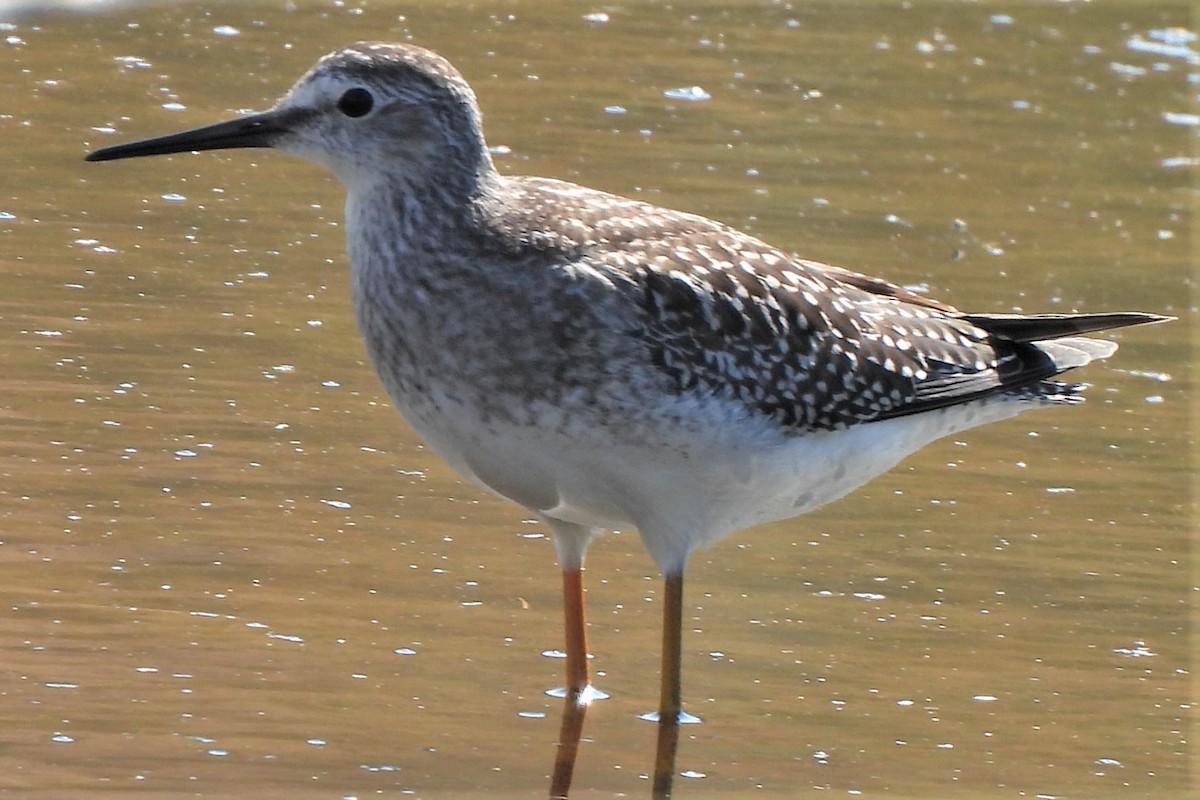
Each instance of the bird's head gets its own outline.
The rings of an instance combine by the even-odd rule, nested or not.
[[[324,56],[268,111],[179,133],[100,149],[86,156],[89,162],[192,151],[270,146],[329,167],[352,190],[383,178],[399,178],[413,183],[448,188],[461,180],[471,185],[492,168],[481,131],[481,119],[473,91],[458,71],[441,56],[411,44],[359,43]]]

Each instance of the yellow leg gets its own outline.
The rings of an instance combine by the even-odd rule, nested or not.
[[[656,800],[664,800],[671,796],[678,742],[681,708],[681,649],[683,577],[682,572],[677,575],[667,575],[665,579],[665,589],[662,638],[662,661],[657,744],[652,796]]]
[[[549,797],[553,800],[561,800],[568,797],[589,698],[589,673],[587,663],[587,647],[582,585],[582,568],[573,568],[562,571],[563,586],[567,684],[560,732]]]
[[[589,672],[587,662],[587,645],[586,628],[582,582],[582,568],[562,570],[564,609],[565,641],[567,658],[566,671],[567,682],[566,686],[568,695],[582,696],[589,684]]]

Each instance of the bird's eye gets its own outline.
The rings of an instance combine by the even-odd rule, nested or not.
[[[360,87],[356,87],[346,91],[337,102],[337,108],[345,115],[352,118],[359,118],[370,112],[374,104],[374,98],[368,90]]]

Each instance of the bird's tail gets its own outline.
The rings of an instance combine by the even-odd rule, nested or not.
[[[1034,346],[1050,358],[1058,372],[1062,372],[1089,364],[1093,361],[1107,358],[1118,350],[1118,343],[1105,340],[1077,337],[1035,341]]]
[[[1043,343],[1050,340],[1136,325],[1171,321],[1174,317],[1138,312],[1117,312],[1113,313],[1023,315],[1015,314],[962,314],[962,318],[983,329],[1001,338],[1020,343]],[[1091,358],[1104,358],[1115,352],[1116,346],[1112,345],[1106,352],[1096,352]],[[1110,344],[1091,340],[1079,339],[1072,341],[1091,342],[1095,345]]]
[[[1031,345],[1052,363],[1052,374],[1058,374],[1110,356],[1119,348],[1116,342],[1082,337],[1078,335],[1136,325],[1170,321],[1172,317],[1136,312],[1114,312],[1116,313],[1019,315],[1011,314],[967,314],[962,317],[997,337],[1014,343]]]

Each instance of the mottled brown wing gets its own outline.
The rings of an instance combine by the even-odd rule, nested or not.
[[[1036,383],[1058,372],[1052,360],[1034,346],[998,339],[954,312],[902,298],[891,284],[859,279],[847,284],[844,271],[790,258],[774,251],[741,250],[736,261],[716,265],[705,253],[675,246],[636,273],[643,289],[647,340],[652,343],[657,363],[686,390],[697,389],[740,401],[788,426],[803,429],[833,429],[868,421],[905,415],[981,397],[1004,389]]]

